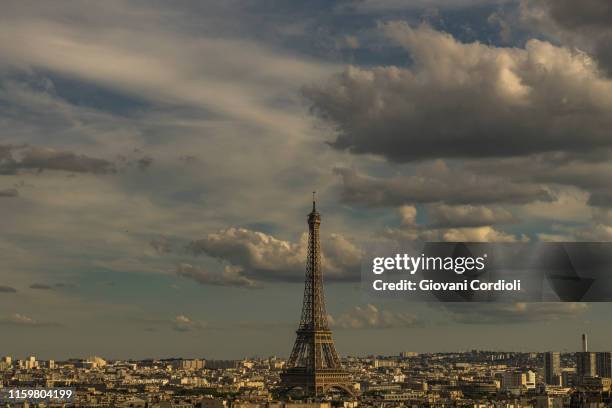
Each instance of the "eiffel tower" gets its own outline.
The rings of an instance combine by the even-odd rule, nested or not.
[[[308,216],[309,233],[307,263],[302,313],[295,343],[285,369],[281,375],[281,381],[283,386],[288,389],[300,387],[305,395],[318,397],[323,395],[332,388],[341,389],[353,396],[349,373],[343,369],[334,345],[331,331],[328,324],[324,298],[321,265],[320,237],[319,233],[321,217],[316,208],[314,193],[312,211]]]

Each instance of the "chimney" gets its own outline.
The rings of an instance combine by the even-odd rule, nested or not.
[[[588,350],[587,336],[586,334],[582,334],[582,350],[583,352],[587,352]]]

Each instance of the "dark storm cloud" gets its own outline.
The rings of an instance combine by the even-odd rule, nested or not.
[[[555,151],[588,152],[612,146],[609,130],[612,126],[612,82],[603,77],[585,55],[538,40],[529,40],[523,49],[494,47],[478,43],[462,44],[451,36],[424,25],[414,28],[403,22],[391,22],[381,26],[386,36],[406,50],[413,63],[408,69],[391,66],[366,69],[351,67],[329,79],[327,83],[307,87],[304,92],[312,104],[313,112],[330,122],[338,131],[332,146],[355,153],[368,153],[380,155],[398,163],[435,158],[471,158],[506,157]]]
[[[592,191],[588,202],[591,206],[598,207],[612,207],[612,192],[609,188],[605,190],[598,190]]]
[[[594,57],[601,68],[606,71],[608,75],[612,74],[612,29],[612,3],[608,0],[583,0],[579,1],[569,0],[524,0],[522,4],[524,16],[529,21],[536,21],[540,23],[536,27],[551,35],[558,37],[560,41],[572,46],[576,46],[587,51]]]
[[[552,198],[545,188],[537,184],[525,183],[515,183],[503,178],[479,175],[463,171],[450,169],[440,161],[434,165],[423,168],[418,175],[391,178],[387,179],[376,178],[360,174],[354,170],[343,168],[338,168],[334,171],[342,177],[342,192],[341,198],[343,202],[371,206],[396,206],[415,203],[479,204],[505,203],[512,204],[521,204],[536,201],[551,201]]]
[[[555,320],[564,320],[577,318],[589,310],[589,305],[584,303],[562,303],[510,303],[504,304],[500,303],[494,304],[472,303],[447,303],[434,306],[443,308],[448,312],[453,320],[460,323],[473,324],[494,324],[535,322]]]
[[[609,29],[612,23],[612,3],[606,0],[582,0],[579,2],[572,0],[546,0],[542,2],[549,8],[551,16],[560,24],[568,28],[575,29],[583,27],[593,27],[603,29]]]
[[[15,293],[18,291],[14,288],[9,286],[0,286],[0,293]]]
[[[591,194],[588,203],[589,205],[607,207],[612,206],[612,187],[610,183],[612,176],[612,163],[599,157],[575,157],[571,154],[548,154],[535,157],[512,158],[492,160],[467,161],[464,166],[471,172],[512,179],[518,182],[530,182],[577,187]]]
[[[100,174],[114,172],[116,167],[107,160],[95,158],[69,151],[33,146],[16,146],[6,145],[0,147],[0,173],[5,175],[16,174],[20,170],[28,169],[41,171],[46,170],[60,170],[81,173],[93,173]]]
[[[311,101],[314,112],[334,125],[337,135],[330,145],[354,153],[375,154],[396,162],[422,161],[437,158],[464,158],[463,164],[452,168],[442,172],[417,169],[414,175],[377,178],[346,169],[335,170],[342,178],[342,202],[376,206],[441,203],[447,207],[429,207],[433,224],[445,227],[474,227],[512,222],[511,215],[482,208],[460,208],[456,206],[497,206],[556,200],[554,192],[565,186],[573,186],[590,193],[588,205],[605,207],[612,205],[612,189],[609,184],[612,168],[610,162],[612,143],[609,133],[612,123],[612,83],[584,52],[538,40],[528,40],[523,48],[502,48],[475,43],[463,44],[451,36],[424,25],[414,28],[403,22],[391,22],[380,26],[386,36],[407,50],[412,62],[407,68],[392,66],[368,68],[351,67],[333,77],[326,83],[307,87],[304,92]]]

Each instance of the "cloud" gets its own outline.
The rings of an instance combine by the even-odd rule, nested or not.
[[[382,25],[381,29],[390,40],[405,48],[413,62],[409,69],[390,66],[365,69],[352,66],[330,78],[328,82],[307,87],[303,93],[311,101],[313,111],[336,127],[337,135],[331,146],[359,154],[377,154],[397,163],[439,158],[475,158],[520,156],[556,151],[581,152],[612,148],[612,142],[607,131],[612,125],[612,82],[600,73],[588,55],[536,39],[527,40],[524,48],[504,48],[475,43],[464,44],[447,34],[425,25],[412,27],[404,22],[394,21]]]
[[[551,231],[547,233],[539,233],[538,235],[540,239],[544,241],[563,242],[612,242],[612,223],[608,220],[602,220],[596,214],[592,224],[588,225],[571,226],[560,224],[555,224],[551,227]]]
[[[55,288],[66,289],[72,289],[77,287],[77,285],[72,283],[64,283],[60,282],[53,285]]]
[[[29,289],[44,290],[51,290],[52,288],[52,286],[45,284],[38,283],[34,283],[29,286],[31,288]]]
[[[0,293],[15,293],[18,291],[14,288],[9,286],[0,286]]]
[[[302,235],[301,240],[297,243],[281,240],[265,233],[243,228],[230,228],[209,234],[206,238],[190,242],[189,249],[196,254],[204,254],[228,262],[232,265],[240,268],[242,276],[258,281],[274,281],[297,282],[304,280],[305,262],[307,254],[307,234]],[[359,279],[361,252],[354,244],[339,234],[333,234],[323,239],[322,248],[322,266],[325,279],[332,281],[355,281]]]
[[[0,198],[3,197],[17,197],[19,194],[18,190],[15,188],[10,188],[6,189],[0,189]]]
[[[489,221],[493,221],[494,212],[470,206],[462,206],[458,208],[434,207],[438,214],[434,213],[432,219],[424,224],[417,223],[417,209],[413,206],[403,206],[398,209],[401,219],[400,226],[396,228],[390,227],[385,228],[379,235],[384,238],[396,241],[456,242],[519,242],[528,240],[527,236],[516,236],[496,229],[490,225],[484,225],[487,217],[489,217]],[[498,210],[498,214],[501,220],[508,216],[506,211]],[[479,226],[467,227],[452,227],[452,225],[471,224]],[[448,222],[446,217],[455,214]],[[482,219],[477,216],[483,215]]]
[[[612,51],[609,46],[612,41],[612,6],[608,0],[585,0],[578,2],[570,0],[522,0],[520,6],[522,20],[533,29],[544,33],[566,45],[576,47],[588,51],[596,60],[599,65],[608,75],[612,74]]]
[[[499,231],[490,226],[481,226],[483,227],[467,228],[453,228],[441,231],[441,241],[454,242],[514,242],[527,241],[528,239],[525,235],[518,237],[514,235]]]
[[[304,273],[304,262],[306,255],[304,246],[299,244],[281,240],[264,233],[243,228],[230,228],[209,234],[205,239],[193,241],[189,247],[196,254],[205,254],[212,257],[229,262],[234,265],[244,268],[247,273],[258,275],[260,279],[298,280]]]
[[[30,289],[48,291],[48,290],[61,289],[68,289],[75,288],[76,284],[59,282],[52,285],[48,284],[40,283],[34,283],[29,286]]]
[[[511,223],[516,221],[511,212],[503,208],[482,206],[468,205],[449,206],[442,204],[435,204],[427,207],[428,224],[437,227],[478,227],[490,225]]]
[[[145,170],[151,166],[153,162],[153,158],[149,157],[148,155],[137,160],[137,164],[139,169],[141,170]]]
[[[529,240],[525,235],[517,236],[500,231],[490,226],[458,228],[430,228],[426,226],[416,226],[411,228],[393,228],[389,227],[379,234],[383,237],[397,241],[411,241],[440,242],[523,242]]]
[[[42,322],[22,314],[16,313],[5,317],[0,317],[0,325],[14,326],[29,327],[41,327],[58,326],[57,323],[46,322]]]
[[[335,172],[341,176],[342,180],[341,200],[346,203],[364,205],[373,207],[386,206],[397,206],[416,203],[438,203],[467,205],[472,204],[491,204],[502,203],[519,204],[537,201],[551,201],[552,197],[543,186],[531,183],[515,183],[503,178],[484,175],[479,175],[458,169],[451,169],[443,161],[437,161],[433,165],[423,166],[418,169],[418,173],[414,175],[382,179],[360,174],[355,170],[344,168],[336,168]]]
[[[572,232],[576,240],[584,242],[608,242],[612,241],[612,225],[608,224],[596,224],[591,226],[579,228],[575,228]]]
[[[69,267],[79,273],[89,267],[105,267],[120,272],[132,271],[162,273],[174,268],[182,260],[149,256],[153,251],[142,251],[143,238],[166,235],[177,241],[232,225],[246,225],[254,220],[284,228],[282,233],[292,237],[304,224],[286,222],[296,209],[301,213],[313,184],[325,187],[331,177],[328,150],[305,111],[299,88],[330,74],[339,67],[279,44],[266,44],[260,36],[242,35],[222,23],[216,12],[221,8],[242,33],[246,17],[222,1],[201,8],[193,4],[178,8],[159,4],[143,7],[119,0],[93,9],[64,0],[51,9],[26,0],[18,9],[5,10],[0,38],[17,38],[35,48],[16,46],[14,41],[0,41],[0,90],[1,120],[8,144],[0,159],[2,171],[37,183],[23,200],[3,200],[13,216],[3,218],[3,232],[10,233],[17,246],[36,252],[36,259],[50,259],[54,271]],[[100,173],[115,168],[123,177],[92,177],[83,173],[70,178],[62,171]],[[257,141],[244,150],[245,140],[257,133]],[[304,188],[304,199],[286,192]],[[152,245],[156,251],[168,251],[159,240]],[[26,270],[23,259],[15,258],[14,264]],[[271,181],[265,185],[250,182],[255,179]],[[43,166],[45,171],[34,179],[34,173]],[[281,212],[270,203],[283,203]],[[43,245],[45,239],[58,245]],[[80,241],[80,246],[63,244]],[[35,274],[35,266],[26,271]],[[236,200],[237,190],[243,198]]]
[[[168,329],[179,332],[185,332],[201,330],[209,327],[206,322],[193,319],[184,314],[179,314],[172,318],[133,318],[133,321],[143,324],[143,330],[148,331],[158,331],[158,329]]]
[[[404,205],[399,208],[398,212],[399,212],[401,219],[401,223],[403,226],[407,226],[411,227],[416,225],[417,209],[412,205]]]
[[[115,168],[113,164],[107,160],[95,158],[65,150],[32,146],[15,146],[5,145],[0,147],[0,174],[15,174],[20,170],[26,169],[42,171],[45,170],[58,170],[82,173],[91,173],[100,174],[114,172]]]
[[[202,268],[193,266],[189,264],[183,263],[177,266],[177,275],[193,280],[203,285],[224,286],[254,288],[259,287],[258,283],[242,275],[242,268],[230,265],[226,265],[222,273],[214,273]]]
[[[259,128],[278,128],[278,123],[300,124],[280,109],[270,109],[277,105],[273,100],[279,89],[285,90],[289,86],[294,87],[328,73],[330,65],[298,57],[293,53],[287,53],[255,41],[251,37],[237,38],[235,34],[226,36],[210,33],[213,25],[219,26],[208,10],[200,13],[196,21],[190,9],[169,8],[163,5],[145,8],[118,0],[113,7],[98,8],[94,11],[75,5],[62,7],[57,10],[38,10],[28,13],[18,13],[15,19],[2,25],[0,32],[4,38],[20,38],[24,46],[20,48],[9,42],[0,42],[0,47],[10,67],[43,69],[69,78],[73,78],[156,105],[191,107],[219,117],[247,122]],[[183,29],[188,19],[199,25],[206,21],[206,29],[195,32]],[[68,17],[76,20],[69,28],[62,22]],[[84,23],[76,18],[85,14],[93,16]],[[171,22],[175,23],[174,28],[168,28]],[[241,81],[240,86],[236,86],[237,79]]]
[[[351,35],[346,35],[336,40],[336,47],[339,49],[352,49],[354,50],[360,48],[360,43],[358,37]]]
[[[157,253],[161,255],[171,253],[173,249],[173,245],[167,237],[162,236],[152,239],[149,244],[156,252]]]
[[[356,306],[352,309],[336,317],[328,316],[331,325],[337,327],[345,329],[363,329],[374,328],[383,329],[392,328],[411,327],[423,327],[423,321],[415,315],[405,312],[398,312],[382,309],[372,304],[368,304],[363,306]]]
[[[589,193],[588,204],[598,207],[612,206],[612,198],[609,180],[612,175],[612,164],[604,152],[596,152],[590,155],[578,155],[561,153],[541,155],[537,157],[521,157],[491,160],[468,161],[465,165],[469,171],[479,174],[487,174],[494,177],[507,178],[520,182],[528,181],[550,185],[560,185],[578,188]]]
[[[402,0],[358,0],[353,2],[356,9],[362,12],[372,12],[381,13],[386,11],[395,13],[401,11],[427,9],[425,10],[452,9],[458,9],[476,7],[488,4],[502,4],[508,0],[418,0],[414,0],[409,2]]]
[[[188,317],[184,315],[178,315],[173,321],[172,328],[176,331],[181,332],[185,332],[204,329],[206,327],[206,323],[194,321]]]
[[[573,303],[569,302],[563,303],[474,303],[458,304],[444,303],[441,307],[445,309],[453,320],[461,323],[474,324],[495,324],[537,322],[556,320],[564,320],[578,318],[589,310],[589,305],[585,303]]]
[[[576,188],[567,188],[565,189],[559,189],[555,194],[555,200],[551,202],[538,202],[525,205],[518,209],[518,217],[536,221],[541,220],[557,222],[562,219],[565,222],[585,223],[593,218],[595,209],[591,208],[588,204],[589,194]]]

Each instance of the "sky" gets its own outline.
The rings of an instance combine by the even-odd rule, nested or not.
[[[108,358],[288,356],[294,340],[302,302],[308,212],[313,189],[322,215],[322,243],[327,309],[340,355],[396,354],[401,351],[508,350],[578,350],[581,333],[588,332],[593,350],[612,350],[609,303],[423,304],[363,299],[359,283],[362,247],[373,240],[486,241],[610,241],[612,237],[612,136],[612,7],[607,0],[444,0],[350,0],[298,2],[285,0],[125,1],[41,2],[22,0],[3,2],[0,21],[0,354],[57,359],[98,355]]]

